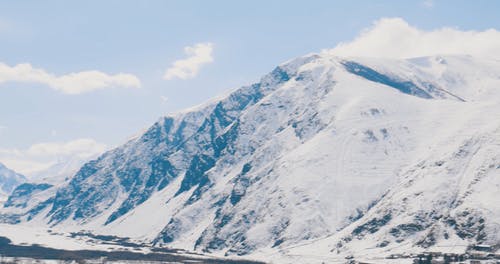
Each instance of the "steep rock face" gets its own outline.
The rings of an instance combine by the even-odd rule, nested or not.
[[[18,186],[12,193],[7,200],[4,205],[5,208],[11,207],[26,208],[28,203],[32,196],[36,195],[38,193],[48,189],[53,186],[49,184],[37,184],[25,183]]]
[[[71,180],[68,185],[58,190],[48,216],[52,225],[68,219],[84,222],[109,210],[113,211],[107,218],[105,224],[109,224],[132,209],[146,201],[154,192],[162,190],[181,174],[185,174],[184,182],[176,194],[184,192],[195,186],[201,188],[208,183],[203,177],[204,172],[213,166],[215,161],[228,146],[231,139],[231,129],[224,131],[232,125],[244,109],[252,105],[271,89],[288,78],[286,71],[278,67],[259,83],[242,88],[232,93],[226,98],[218,102],[204,106],[197,110],[163,118],[156,123],[141,136],[114,150],[108,152],[99,158],[84,165]]]
[[[243,87],[223,98],[193,109],[162,118],[142,135],[84,165],[69,182],[35,206],[26,206],[29,216],[21,219],[36,219],[51,225],[90,229],[96,232],[128,236],[162,245],[212,252],[243,255],[266,250],[288,250],[292,252],[349,252],[359,248],[394,249],[404,244],[419,248],[428,248],[450,240],[467,243],[482,242],[496,243],[500,216],[487,210],[497,198],[498,153],[498,124],[494,118],[499,112],[500,63],[461,56],[419,58],[408,60],[390,60],[355,58],[344,59],[325,54],[302,57],[282,64],[255,84]]]

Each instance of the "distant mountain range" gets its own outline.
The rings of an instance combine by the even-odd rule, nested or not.
[[[362,58],[341,58],[323,53],[304,56],[281,64],[257,83],[239,88],[221,99],[161,118],[143,134],[87,163],[64,184],[57,186],[41,183],[20,185],[12,194],[1,213],[10,215],[9,221],[17,223],[31,222],[41,225],[129,237],[154,244],[228,255],[268,254],[333,256],[433,250],[445,247],[464,247],[477,243],[500,245],[500,62],[463,56],[438,56],[401,60]]]
[[[15,188],[21,184],[27,181],[26,177],[11,170],[1,163],[0,164],[0,201],[4,201],[8,196],[14,189]]]

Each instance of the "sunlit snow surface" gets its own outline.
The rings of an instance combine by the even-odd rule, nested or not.
[[[305,260],[313,262],[342,260],[349,255],[369,259],[386,256],[393,253],[431,251],[462,252],[467,245],[480,242],[495,244],[500,242],[500,124],[500,61],[480,60],[465,56],[441,56],[403,60],[340,58],[320,54],[302,57],[282,64],[256,84],[238,89],[226,97],[161,119],[141,136],[87,164],[66,185],[43,192],[47,206],[32,210],[37,204],[31,204],[24,209],[4,207],[2,214],[18,214],[20,226],[49,227],[62,231],[89,230],[95,233],[125,236],[139,241],[223,255],[248,255],[279,262]]]

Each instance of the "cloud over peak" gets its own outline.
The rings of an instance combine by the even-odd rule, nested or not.
[[[81,138],[65,142],[47,142],[37,143],[32,145],[26,149],[8,149],[0,148],[0,162],[1,162],[18,172],[28,175],[33,175],[50,167],[62,160],[69,160],[73,158],[84,160],[91,158],[106,151],[109,147],[104,144],[88,138]]]
[[[213,62],[212,52],[213,52],[213,43],[199,43],[191,46],[184,47],[184,52],[188,57],[184,59],[178,60],[172,63],[171,67],[167,69],[163,77],[167,80],[176,79],[174,78],[183,79],[187,79],[194,78],[198,73],[201,67],[206,64]]]
[[[111,75],[96,70],[71,73],[65,75],[57,76],[39,68],[34,68],[31,64],[27,63],[18,64],[14,66],[10,66],[0,62],[0,83],[11,82],[37,83],[46,85],[57,91],[67,94],[79,94],[97,90],[115,87],[125,87],[138,88],[142,85],[140,81],[135,75],[122,73]]]
[[[351,57],[351,56],[368,57],[405,58],[437,55],[454,54],[465,54],[480,57],[489,57],[500,58],[500,32],[494,29],[490,29],[483,31],[463,31],[456,28],[445,27],[428,31],[419,29],[410,25],[404,20],[400,18],[384,18],[375,21],[372,27],[366,29],[352,41],[340,43],[335,48],[326,51],[338,56]]]

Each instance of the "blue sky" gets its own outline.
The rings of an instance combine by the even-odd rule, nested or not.
[[[164,114],[197,104],[231,89],[256,81],[278,64],[294,57],[335,47],[339,42],[351,41],[376,20],[386,17],[400,17],[409,24],[424,31],[447,27],[465,31],[469,30],[480,31],[500,28],[500,1],[429,1],[204,1],[49,1],[0,1],[0,161],[16,169],[27,171],[28,162],[15,163],[15,159],[30,159],[26,153],[32,146],[37,146],[54,155],[70,155],[74,153],[64,144],[81,139],[89,139],[97,151],[122,143],[130,136],[147,127]],[[185,48],[207,43],[211,45],[198,69],[185,79],[173,77],[165,79],[165,72],[176,61],[186,59]],[[69,79],[70,85],[55,77],[86,71],[97,71],[106,75],[102,79],[113,84],[97,89],[70,91],[81,79]],[[19,81],[15,78],[29,78],[16,73],[2,82],[1,63],[8,70],[22,63],[29,63],[33,71],[41,70],[48,75],[39,74],[34,77],[37,81]],[[113,76],[119,73],[129,74],[121,77]]]

